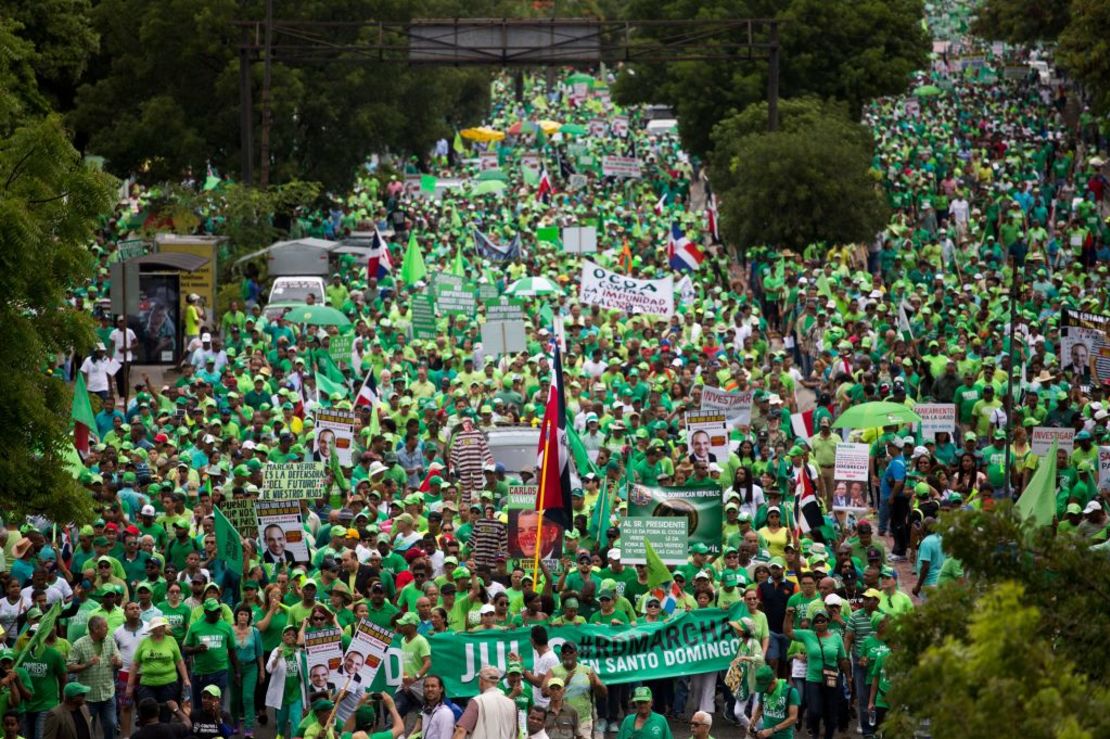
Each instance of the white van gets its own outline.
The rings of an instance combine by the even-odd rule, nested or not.
[[[316,303],[322,305],[326,302],[325,285],[324,278],[317,276],[297,276],[295,277],[278,277],[274,280],[269,295],[268,302],[264,310],[264,315],[270,320],[281,313],[284,308],[294,305],[306,304],[309,294],[315,295]]]

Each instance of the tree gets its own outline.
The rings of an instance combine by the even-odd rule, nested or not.
[[[0,143],[0,243],[4,244],[3,267],[0,271],[0,325],[4,325],[4,340],[0,345],[0,394],[7,400],[0,408],[0,422],[5,430],[4,454],[0,455],[0,500],[4,501],[4,518],[38,514],[59,522],[91,519],[91,497],[75,483],[64,462],[73,446],[69,430],[71,394],[62,380],[49,374],[57,356],[76,348],[87,353],[94,336],[91,318],[66,304],[66,289],[86,280],[94,267],[86,244],[92,239],[98,216],[111,209],[115,192],[114,178],[84,165],[56,115],[22,124]]]
[[[908,736],[914,721],[929,718],[933,736],[997,737],[1001,715],[1024,736],[1103,736],[1108,734],[1107,662],[1110,652],[1104,619],[1099,617],[1110,594],[1110,557],[1090,551],[1087,540],[1071,535],[1056,535],[1050,527],[1031,531],[1023,528],[1006,504],[991,512],[963,511],[945,515],[940,525],[946,555],[959,559],[966,573],[964,581],[949,583],[935,590],[926,602],[897,621],[893,642],[897,648],[891,659],[893,705],[899,707],[891,717],[894,736]]]
[[[1057,55],[1060,64],[1066,69],[1093,94],[1095,109],[1102,113],[1110,113],[1110,41],[1104,31],[1110,26],[1110,0],[1074,0],[1071,4],[1071,20],[1060,34]]]
[[[813,242],[844,243],[870,239],[886,222],[887,210],[870,170],[873,149],[870,134],[864,126],[847,119],[847,105],[808,98],[782,101],[780,132],[766,133],[767,104],[755,104],[717,124],[712,133],[713,148],[710,160],[710,173],[718,198],[724,240],[743,246],[765,243],[780,244],[800,249]]]
[[[88,149],[107,158],[109,170],[121,175],[136,173],[149,182],[180,179],[185,172],[202,173],[210,162],[224,173],[238,173],[240,165],[239,55],[240,33],[232,21],[264,18],[263,0],[234,3],[223,0],[102,0],[94,11],[95,24],[102,36],[102,52],[80,90],[71,121],[88,142]],[[297,178],[321,182],[328,190],[344,190],[370,153],[386,151],[423,153],[440,137],[450,137],[457,126],[482,118],[488,93],[488,70],[378,64],[357,53],[341,53],[330,63],[297,65],[275,61],[272,65],[270,146],[273,183]],[[414,3],[397,0],[315,0],[281,4],[275,15],[281,20],[346,21],[361,19],[400,21],[423,15],[449,15],[455,4],[444,0],[424,0]],[[252,62],[254,142],[260,141],[262,61]],[[368,29],[331,28],[329,38],[338,43],[369,43]]]
[[[977,16],[972,24],[972,32],[985,38],[1017,44],[1026,44],[1054,40],[1070,24],[1073,0],[987,0],[978,9]]]
[[[855,113],[871,98],[903,91],[911,73],[927,63],[930,44],[921,22],[924,10],[921,0],[791,0],[785,3],[772,3],[761,0],[633,0],[626,5],[626,19],[667,20],[692,19],[707,20],[752,17],[781,19],[780,92],[785,97],[817,96],[844,99]],[[700,156],[707,156],[712,145],[710,134],[717,122],[767,97],[767,62],[737,60],[634,65],[622,73],[613,92],[620,103],[664,103],[674,107],[680,119],[680,134],[687,149]],[[709,51],[722,45],[711,38],[702,45]],[[645,44],[650,43],[652,29],[645,30]],[[756,40],[767,41],[765,33]],[[736,41],[744,40],[738,31]]]

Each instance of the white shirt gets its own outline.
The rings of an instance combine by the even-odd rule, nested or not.
[[[536,656],[534,660],[533,669],[534,676],[543,677],[554,667],[560,664],[560,659],[555,653],[554,649],[550,649],[541,656]],[[533,686],[533,704],[546,709],[550,703],[550,699],[544,696],[541,687]]]
[[[109,392],[109,377],[113,376],[118,370],[120,365],[114,359],[106,357],[97,360],[90,356],[84,360],[79,370],[87,376],[87,390],[92,393]]]
[[[127,327],[125,332],[115,328],[109,335],[109,340],[114,344],[113,357],[121,361],[134,362],[134,352],[127,349],[136,344],[137,337],[134,331]],[[124,337],[126,332],[126,340]]]
[[[135,631],[128,629],[126,622],[113,631],[113,638],[117,645],[123,665],[122,670],[127,672],[130,668],[134,654],[139,644],[148,634],[144,623],[141,620]]]

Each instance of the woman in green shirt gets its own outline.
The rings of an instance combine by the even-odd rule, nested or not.
[[[126,690],[126,698],[133,699],[138,685],[138,699],[153,698],[161,705],[161,721],[168,722],[172,716],[165,706],[167,701],[180,701],[184,689],[186,695],[191,688],[191,682],[177,641],[169,633],[169,621],[164,615],[151,620],[147,627],[149,635],[140,642],[134,653]]]
[[[784,622],[784,632],[787,637],[802,644],[806,649],[807,667],[805,686],[805,702],[810,734],[817,738],[823,722],[825,739],[833,739],[837,729],[839,705],[841,700],[843,675],[850,674],[850,666],[841,636],[829,629],[830,616],[826,610],[820,608],[812,616],[810,629],[795,629],[794,624],[794,607],[787,607]]]
[[[182,599],[182,585],[175,581],[168,584],[166,592],[166,600],[156,605],[168,622],[170,634],[178,644],[182,644],[190,624],[191,609],[186,606]]]
[[[235,636],[235,644],[241,672],[241,679],[233,682],[231,696],[231,711],[237,725],[241,724],[243,736],[247,739],[253,736],[253,729],[255,718],[255,693],[259,674],[262,672],[262,664],[264,651],[260,633],[252,623],[253,615],[251,608],[246,605],[240,605],[234,613],[235,622],[233,629]]]

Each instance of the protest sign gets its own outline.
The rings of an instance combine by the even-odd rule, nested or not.
[[[1110,316],[1064,309],[1061,318],[1060,360],[1065,377],[1085,391],[1093,384],[1101,384],[1110,379]]]
[[[527,171],[538,178],[540,173],[541,167],[540,159],[538,154],[534,152],[527,152],[522,155],[520,159],[520,166],[523,171]]]
[[[565,227],[562,232],[562,239],[564,251],[577,254],[597,253],[597,230],[595,226]]]
[[[353,332],[335,335],[328,337],[329,343],[328,352],[333,361],[337,364],[342,364],[348,366],[352,364],[352,352],[355,336]]]
[[[258,519],[254,501],[247,499],[228,499],[220,503],[217,507],[231,525],[238,533],[243,538],[253,539],[257,533]]]
[[[560,231],[559,226],[543,226],[536,229],[536,238],[537,242],[546,243],[555,246],[559,246],[561,242]]]
[[[603,683],[610,685],[717,672],[728,667],[738,648],[738,639],[728,621],[747,615],[747,609],[739,602],[729,609],[702,609],[678,613],[668,620],[629,627],[615,627],[608,625],[561,626],[548,628],[550,646],[557,654],[563,642],[574,642],[578,648],[578,662],[594,669]],[[452,697],[477,694],[477,672],[482,666],[492,665],[503,671],[507,668],[509,653],[521,655],[526,670],[534,666],[535,655],[530,646],[528,628],[500,631],[436,634],[429,638],[432,655],[432,673],[444,676],[447,691]]]
[[[956,421],[956,404],[942,403],[940,404],[917,404],[913,410],[921,417],[921,432],[923,439],[930,441],[935,440],[935,434],[939,432],[955,433]]]
[[[648,314],[669,317],[674,313],[674,282],[672,277],[655,280],[638,279],[608,270],[588,260],[584,260],[580,281],[579,299],[582,303],[620,310],[632,314]]]
[[[593,118],[587,124],[590,137],[601,138],[606,134],[607,127],[606,120],[599,118]]]
[[[477,299],[484,302],[493,301],[498,299],[500,294],[496,283],[484,281],[480,281],[476,283],[477,295]]]
[[[675,288],[679,295],[679,299],[681,304],[688,307],[693,306],[697,298],[696,291],[689,275],[684,275]]]
[[[753,396],[753,391],[735,392],[729,392],[713,387],[703,386],[701,392],[701,411],[716,411],[724,414],[727,420],[732,424],[738,426],[750,425]]]
[[[307,679],[301,682],[305,692],[304,697],[307,702],[310,694],[325,691],[333,697],[344,682],[339,677],[342,673],[343,654],[342,643],[342,631],[337,627],[327,627],[306,632],[304,645],[305,667]]]
[[[487,355],[508,354],[525,351],[527,347],[524,310],[520,301],[503,298],[486,303],[486,322],[481,326],[482,345],[483,353]]]
[[[688,557],[687,523],[682,518],[629,516],[622,521],[620,529],[621,533],[621,562],[627,565],[647,564],[645,542],[650,541],[654,550],[666,565],[675,566],[686,564]]]
[[[629,128],[629,120],[627,116],[619,115],[621,116],[613,116],[611,120],[611,130],[613,135],[619,138],[624,138],[627,136]]]
[[[508,533],[510,557],[527,562],[534,562],[537,544],[540,548],[540,558],[545,561],[558,559],[562,556],[563,528],[549,518],[544,518],[541,536],[539,525],[539,515],[536,507],[537,485],[515,485],[509,487],[508,506]]]
[[[1110,488],[1110,446],[1100,446],[1098,454],[1098,486],[1100,490]]]
[[[869,469],[869,458],[870,448],[868,444],[854,443],[841,443],[836,448],[834,472],[835,485],[832,494],[833,511],[863,512],[869,510],[868,491]]]
[[[493,169],[497,169],[499,165],[497,153],[495,152],[481,152],[479,155],[479,171],[484,171]]]
[[[1070,428],[1042,427],[1033,427],[1030,442],[1030,447],[1033,454],[1042,457],[1050,450],[1054,442],[1058,445],[1058,449],[1063,450],[1069,455],[1074,451],[1074,444],[1075,430]]]
[[[575,173],[568,176],[566,189],[569,191],[574,192],[585,188],[589,183],[589,179],[586,174]]]
[[[290,500],[315,499],[321,490],[325,473],[324,465],[319,462],[294,462],[277,465],[267,465],[263,471],[264,479],[260,498],[267,500]]]
[[[308,546],[304,536],[303,521],[299,502],[286,500],[255,500],[258,517],[258,536],[262,542],[262,561],[269,564],[284,564],[291,565],[298,562],[309,562]]]
[[[473,317],[477,309],[477,300],[478,294],[476,289],[472,289],[462,284],[457,288],[446,284],[437,284],[436,289],[436,307],[438,312],[445,315],[462,315],[468,317]]]
[[[729,450],[729,443],[725,414],[718,411],[687,412],[684,417],[686,432],[687,453],[692,461],[700,461],[706,463],[723,463],[727,461]]]
[[[393,638],[393,631],[377,625],[363,618],[354,627],[350,644],[343,656],[343,661],[337,680],[341,689],[346,685],[348,693],[360,695],[372,686]]]
[[[333,454],[343,466],[350,466],[355,434],[355,412],[333,409],[317,409],[314,414],[315,434],[313,449],[313,459],[324,463],[329,467]]]
[[[435,298],[426,288],[411,295],[412,316],[412,339],[419,340],[435,339],[438,335],[435,305]]]
[[[721,550],[721,538],[723,509],[720,487],[651,487],[643,485],[633,485],[629,495],[628,516],[641,518],[660,517],[685,518],[687,522],[687,544],[704,543],[711,553],[719,554]]]
[[[642,178],[641,164],[638,158],[612,155],[601,156],[602,175],[625,178]]]

